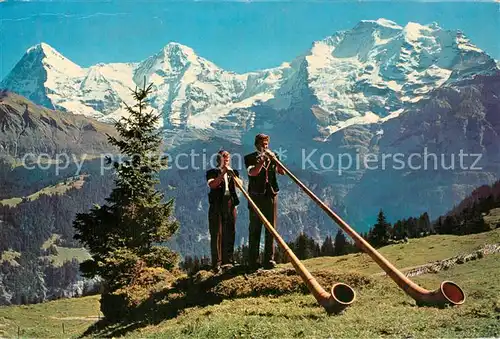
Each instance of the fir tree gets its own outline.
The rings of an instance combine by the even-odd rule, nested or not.
[[[324,241],[321,247],[321,256],[333,256],[334,254],[334,247],[333,242],[331,236],[327,236]]]
[[[318,257],[321,255],[321,249],[319,244],[315,242],[314,243],[314,247],[313,258]]]
[[[425,236],[431,234],[433,231],[429,216],[427,212],[424,212],[419,218],[417,222],[418,228],[419,236]]]
[[[484,199],[480,199],[481,209],[480,207],[481,212],[486,212],[486,213],[498,206],[497,205],[495,199],[495,198],[492,194],[490,195]]]
[[[344,255],[348,253],[349,251],[349,245],[345,236],[343,232],[339,229],[337,232],[334,243],[334,255],[337,256]]]
[[[383,246],[387,244],[390,238],[391,232],[391,226],[386,220],[386,218],[382,210],[380,210],[377,218],[377,222],[374,226],[371,232],[370,237],[370,241],[372,245],[376,247]]]
[[[278,263],[285,263],[289,262],[289,259],[285,251],[286,250],[283,250],[281,246],[277,246],[275,252],[275,261]],[[287,244],[292,250],[293,252],[293,243],[287,242]],[[246,260],[245,263],[246,265]]]
[[[413,217],[411,217],[407,219],[405,228],[407,232],[407,237],[412,238],[418,238],[419,236],[418,226],[417,223],[417,219]]]
[[[440,215],[437,220],[434,226],[434,228],[437,234],[442,234],[443,232],[443,219]]]
[[[439,233],[444,234],[456,234],[455,232],[459,233],[458,232],[459,226],[459,222],[457,218],[453,215],[449,215],[444,218],[442,225],[441,232]]]
[[[115,125],[121,139],[108,135],[108,141],[119,149],[125,161],[113,161],[108,157],[108,164],[113,163],[116,175],[114,187],[104,206],[95,205],[88,213],[78,213],[73,224],[76,230],[74,238],[89,249],[92,259],[83,262],[80,268],[84,276],[89,277],[99,276],[104,279],[106,290],[110,292],[129,284],[133,277],[134,269],[139,265],[171,269],[177,265],[178,255],[160,244],[170,238],[177,230],[179,226],[173,215],[173,198],[163,203],[164,195],[156,190],[155,185],[159,183],[157,176],[166,161],[157,155],[162,139],[161,132],[156,129],[160,116],[151,112],[146,112],[146,101],[153,85],[132,91],[136,103],[133,107],[127,106],[130,117],[122,118]]]
[[[296,251],[295,253],[298,258],[298,259],[303,260],[310,258],[308,247],[308,239],[306,235],[302,232],[301,232],[297,238],[295,242],[296,244]]]
[[[462,231],[463,234],[471,234],[484,232],[490,230],[489,226],[485,222],[483,217],[483,213],[481,210],[480,203],[473,203],[471,208],[467,219],[465,219],[464,228]]]
[[[393,231],[393,238],[394,236],[396,240],[403,239],[408,232],[407,233],[406,227],[407,223],[405,219],[401,220],[399,220],[394,224]]]

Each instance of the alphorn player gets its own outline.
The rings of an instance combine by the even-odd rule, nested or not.
[[[210,191],[208,195],[209,201],[209,211],[208,215],[210,238],[211,236],[211,252],[212,268],[216,273],[220,271],[222,265],[235,264],[233,256],[234,252],[236,218],[237,218],[236,206],[240,204],[235,187],[234,180],[239,180],[240,185],[242,183],[238,171],[230,167],[230,153],[221,149],[217,156],[217,168],[210,169],[206,173],[206,178]]]
[[[275,157],[279,159],[269,148],[270,137],[264,134],[258,134],[255,138],[254,145],[257,151],[246,155],[244,158],[249,177],[248,192],[250,197],[273,226],[276,227],[277,223],[277,196],[279,190],[276,173],[283,175],[285,171],[271,159]],[[260,266],[258,262],[262,226],[262,222],[249,203],[249,266],[252,270],[256,269]],[[274,258],[274,246],[272,234],[266,228],[265,233],[265,241],[263,261],[262,266],[266,269],[273,269],[276,265]]]

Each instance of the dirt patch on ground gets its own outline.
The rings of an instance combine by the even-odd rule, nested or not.
[[[51,319],[62,320],[68,320],[66,321],[76,320],[95,321],[102,319],[102,317],[96,316],[88,316],[86,317],[50,317]]]

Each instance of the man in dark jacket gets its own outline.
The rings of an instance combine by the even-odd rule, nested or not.
[[[217,168],[211,169],[206,172],[206,178],[210,191],[208,195],[209,201],[209,211],[208,216],[211,241],[211,250],[212,268],[218,272],[221,265],[234,264],[233,258],[235,238],[236,210],[236,206],[240,203],[235,188],[234,180],[239,180],[239,171],[231,169],[230,164],[230,154],[226,151],[219,151],[217,161]]]
[[[259,208],[269,222],[275,227],[277,222],[277,196],[279,189],[275,173],[284,174],[284,170],[271,160],[274,155],[269,149],[269,145],[270,137],[264,134],[258,134],[255,138],[255,146],[257,151],[245,156],[245,163],[249,176],[249,180],[248,191],[251,198]],[[262,226],[262,222],[249,204],[249,265],[251,269],[256,269],[258,264],[260,241]],[[275,268],[273,236],[266,228],[265,233],[264,260],[263,265],[265,269]]]

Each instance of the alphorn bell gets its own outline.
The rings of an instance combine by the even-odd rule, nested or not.
[[[271,224],[262,213],[258,207],[241,185],[238,180],[234,180],[236,186],[239,188],[261,220],[266,228],[272,235],[285,252],[295,269],[301,277],[305,284],[321,306],[323,306],[328,314],[336,314],[341,312],[353,302],[355,298],[355,292],[349,285],[342,283],[337,283],[332,286],[330,293],[326,292],[295,255]]]
[[[343,220],[335,213],[311,191],[297,178],[270,152],[269,157],[278,164],[291,179],[315,202],[340,226],[342,230],[348,234],[354,241],[357,247],[361,249],[369,255],[394,281],[405,292],[416,301],[417,305],[424,306],[424,305],[442,307],[446,305],[460,305],[464,303],[465,299],[465,294],[461,288],[455,283],[450,281],[443,281],[438,289],[430,291],[421,287],[409,279],[395,267],[377,251],[364,239],[359,235]]]

